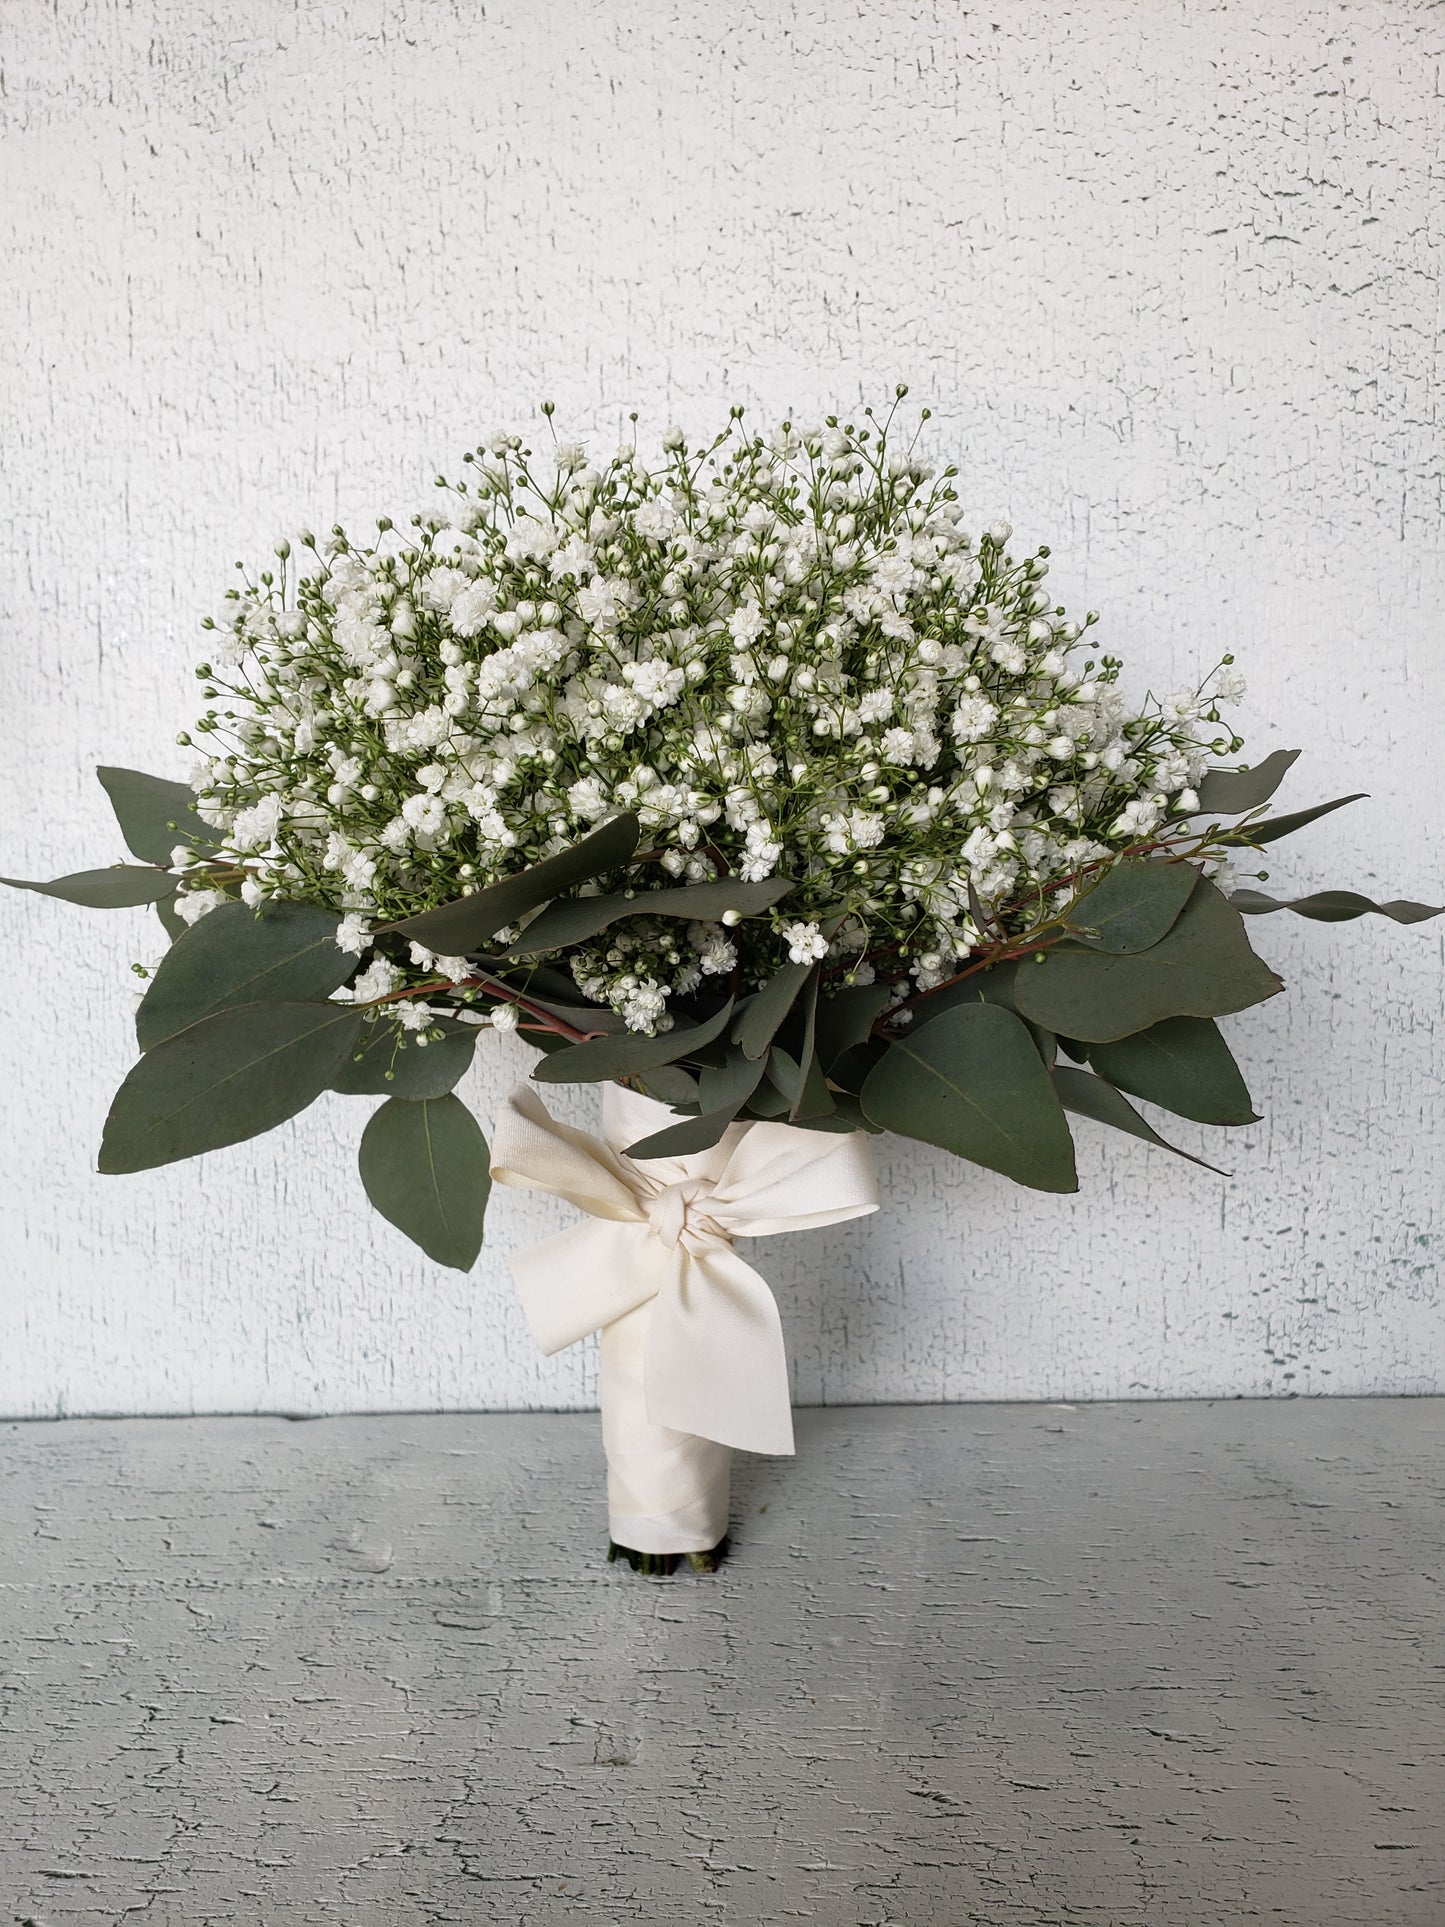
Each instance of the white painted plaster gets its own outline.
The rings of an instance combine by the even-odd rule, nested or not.
[[[703,427],[731,401],[808,412],[886,394],[900,377],[934,408],[933,444],[962,456],[967,501],[1055,548],[1057,582],[1143,682],[1170,688],[1233,647],[1250,677],[1251,750],[1304,745],[1290,802],[1364,787],[1372,799],[1282,847],[1274,880],[1441,897],[1442,546],[1437,377],[1442,14],[1401,0],[1269,0],[1251,7],[1129,0],[974,9],[924,4],[446,4],[20,0],[3,22],[3,563],[0,868],[40,876],[120,855],[91,767],[99,760],[178,770],[201,614],[279,531],[414,506],[483,429],[552,396],[565,423],[615,436],[630,408]],[[1229,1136],[1179,1124],[1175,1137],[1236,1171],[1230,1182],[1081,1126],[1083,1194],[1048,1199],[912,1146],[883,1147],[888,1208],[875,1220],[771,1247],[800,1401],[1441,1390],[1441,929],[1331,928],[1275,920],[1257,934],[1291,991],[1232,1026],[1265,1122]],[[16,1413],[576,1406],[592,1396],[591,1353],[539,1360],[511,1300],[506,1251],[562,1221],[544,1202],[500,1196],[485,1256],[470,1278],[431,1267],[365,1208],[351,1165],[366,1106],[335,1098],[269,1139],[139,1179],[93,1175],[100,1121],[128,1061],[129,960],[154,950],[146,914],[102,915],[6,896],[0,1410]],[[466,1091],[484,1118],[524,1055],[499,1044]]]

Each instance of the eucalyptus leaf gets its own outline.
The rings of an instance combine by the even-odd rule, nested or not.
[[[700,1108],[698,1081],[675,1064],[656,1066],[639,1077],[647,1095],[675,1110],[681,1110],[689,1107]]]
[[[439,1264],[463,1271],[470,1269],[480,1251],[490,1180],[488,1145],[473,1115],[459,1099],[451,1094],[415,1101],[393,1097],[372,1116],[361,1139],[358,1164],[367,1195],[377,1211]]]
[[[881,1135],[877,1126],[855,1123],[852,1118],[833,1110],[825,1114],[800,1117],[792,1127],[841,1135],[848,1135],[862,1129],[874,1135]]]
[[[839,1090],[856,1095],[861,1089],[873,1067],[882,1057],[889,1047],[885,1038],[872,1036],[860,1044],[854,1046],[835,1060],[828,1074],[836,1099]]]
[[[573,1048],[572,1043],[566,1038],[554,1032],[535,1029],[522,1033],[523,1039],[528,1046],[548,1055]]]
[[[578,884],[625,866],[634,854],[641,828],[636,813],[626,813],[608,821],[576,844],[523,870],[467,895],[385,927],[422,943],[438,955],[467,955],[485,944],[498,930]]]
[[[558,1018],[577,1030],[605,1035],[632,1036],[622,1014],[604,1006],[563,1002],[539,995],[518,985],[535,1005],[550,1015]],[[522,1022],[528,1021],[528,1012],[521,1011]],[[511,983],[511,978],[503,977],[498,981]]]
[[[159,920],[170,942],[174,944],[191,927],[180,915],[176,907],[175,894],[157,899],[154,906]]]
[[[364,1025],[356,1047],[333,1080],[330,1088],[343,1094],[384,1096],[413,1101],[434,1099],[451,1091],[472,1065],[480,1027],[443,1022],[444,1037],[423,1044],[391,1022],[380,1020]]]
[[[833,1089],[834,1112],[826,1118],[802,1120],[804,1128],[848,1129],[860,1131],[870,1135],[882,1135],[882,1127],[872,1121],[863,1110],[859,1098],[851,1092]]]
[[[1174,925],[1199,880],[1200,873],[1188,863],[1126,858],[1105,871],[1099,881],[1078,897],[1065,913],[1073,941],[1092,949],[1119,955],[1135,954],[1156,945]]]
[[[756,992],[742,1009],[732,1035],[734,1041],[740,1044],[746,1056],[756,1059],[765,1057],[775,1034],[791,1010],[803,985],[816,970],[814,963],[790,963],[785,965]]]
[[[870,985],[843,986],[834,990],[819,992],[816,1008],[816,1049],[819,1058],[828,1071],[844,1053],[865,1042],[870,1035],[874,1023],[888,1004],[890,991],[886,984],[875,983]]]
[[[763,1119],[774,1119],[783,1117],[791,1107],[799,1076],[797,1064],[785,1053],[771,1051],[767,1060],[767,1072],[747,1101],[745,1108],[747,1115]],[[788,1089],[783,1089],[783,1082],[787,1083]],[[780,1056],[783,1062],[775,1062]]]
[[[720,1067],[705,1067],[698,1073],[699,1099],[704,1115],[715,1112],[733,1115],[752,1094],[763,1077],[765,1066],[763,1060],[751,1060],[734,1048]]]
[[[791,1121],[797,1123],[830,1115],[835,1107],[816,1048],[817,1015],[819,996],[819,980],[816,973],[802,995],[803,1031],[799,1060],[801,1071],[798,1086],[789,1114]]]
[[[270,1001],[308,1002],[327,998],[355,972],[358,960],[335,945],[338,915],[317,905],[277,899],[253,908],[237,901],[217,906],[180,936],[158,966],[136,1015],[137,1040],[145,1051],[199,1020],[228,1007]]]
[[[195,808],[195,796],[189,785],[123,767],[100,766],[95,773],[107,793],[127,847],[144,862],[169,866],[173,849],[184,844],[206,851],[217,848],[221,832],[202,820]]]
[[[633,1032],[623,1036],[596,1038],[555,1052],[533,1067],[532,1078],[546,1083],[597,1082],[646,1071],[687,1058],[692,1048],[711,1042],[725,1030],[734,1009],[730,1002],[706,1022],[694,1026],[676,1025],[672,1030],[650,1037]]]
[[[228,1008],[197,1022],[147,1053],[127,1076],[113,1102],[104,1129],[98,1168],[105,1173],[131,1172],[163,1165],[259,1135],[302,1111],[331,1083],[359,1035],[362,1020],[355,1012],[327,1003],[274,1002]]]
[[[1212,1125],[1239,1125],[1258,1121],[1247,1089],[1230,1050],[1216,1024],[1204,1017],[1177,1016],[1115,1041],[1094,1043],[1087,1048],[1090,1062],[1111,1084],[1181,1116]]]
[[[1287,836],[1328,814],[1357,800],[1363,800],[1368,793],[1353,793],[1301,811],[1240,826],[1216,838],[1217,843],[1230,846],[1262,847]]]
[[[920,996],[914,1008],[916,1020],[929,1019],[948,1009],[961,1005],[985,1002],[1009,1009],[1014,1008],[1014,991],[1021,964],[1015,958],[972,972],[957,981],[945,984]]]
[[[1264,1001],[1284,988],[1279,978],[1251,949],[1239,914],[1210,883],[1201,879],[1169,934],[1150,949],[1133,955],[1113,955],[1067,943],[1045,950],[1043,962],[1022,965],[1015,983],[1015,1000],[1020,1014],[1058,1034],[1090,1043],[1119,1039],[1174,1015],[1218,1016]]]
[[[776,877],[753,883],[727,877],[672,889],[638,890],[628,894],[599,895],[549,903],[508,948],[508,956],[519,957],[564,948],[586,940],[624,918],[647,916],[713,922],[732,910],[745,917],[764,912],[796,886],[790,879]]]
[[[1077,1189],[1072,1142],[1055,1089],[1023,1021],[1000,1006],[979,1003],[949,1010],[893,1040],[865,1083],[861,1097],[863,1110],[878,1126],[939,1146],[1036,1189],[1066,1193]]]
[[[1354,892],[1340,890],[1319,892],[1292,900],[1277,899],[1255,890],[1245,889],[1232,892],[1229,901],[1245,915],[1259,915],[1287,909],[1302,917],[1323,922],[1343,922],[1375,913],[1402,924],[1415,924],[1445,913],[1445,906],[1434,906],[1409,900],[1394,900],[1378,903]]]
[[[34,881],[0,876],[0,884],[48,896],[85,907],[111,909],[157,903],[174,895],[177,887],[176,878],[162,870],[150,867],[113,866],[109,868],[74,873],[51,881]]]
[[[480,960],[480,968],[523,991],[536,1000],[560,1007],[576,1007],[580,1004],[605,1016],[616,1014],[606,1007],[588,1003],[582,996],[571,970],[561,970],[530,960],[525,963],[513,963],[501,958],[488,958],[484,956]]]
[[[1221,1176],[1230,1175],[1171,1144],[1153,1129],[1146,1121],[1108,1081],[1085,1071],[1062,1066],[1053,1071],[1054,1084],[1063,1105],[1069,1110],[1115,1128],[1203,1167]]]
[[[1196,787],[1200,813],[1234,814],[1258,807],[1270,800],[1285,776],[1302,753],[1298,750],[1278,750],[1253,767],[1209,769]]]
[[[688,1156],[710,1149],[719,1142],[736,1117],[736,1110],[724,1109],[689,1118],[655,1132],[627,1147],[625,1155],[635,1159]]]
[[[803,1081],[803,1071],[798,1059],[781,1046],[775,1044],[770,1048],[766,1061],[766,1081],[786,1098],[788,1108],[792,1107],[800,1094]]]
[[[1055,1033],[1031,1021],[1026,1019],[1027,1025],[1041,1059],[1047,1068],[1052,1068],[1056,1060],[1058,1052],[1058,1040]]]

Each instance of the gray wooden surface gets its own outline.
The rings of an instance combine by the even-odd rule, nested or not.
[[[649,1582],[601,1562],[597,1420],[586,1415],[75,1422],[0,1427],[0,1921],[277,1927],[641,1921],[1107,1927],[1206,1927],[1254,1920],[1300,1927],[1434,1927],[1445,1918],[1445,1725],[1442,1721],[1442,1401],[857,1409],[802,1413],[797,1462],[745,1461],[738,1479],[735,1556],[718,1577]]]

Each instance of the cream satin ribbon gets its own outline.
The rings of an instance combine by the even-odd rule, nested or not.
[[[794,1439],[781,1319],[770,1287],[732,1248],[737,1237],[771,1236],[839,1223],[879,1208],[868,1139],[761,1121],[731,1126],[715,1148],[684,1157],[632,1160],[623,1148],[671,1119],[652,1101],[611,1085],[604,1094],[604,1141],[553,1120],[532,1087],[516,1087],[502,1108],[493,1141],[492,1176],[499,1183],[554,1193],[588,1213],[589,1220],[512,1257],[512,1270],[534,1336],[548,1355],[651,1304],[644,1345],[645,1411],[649,1424],[756,1453],[791,1454]]]

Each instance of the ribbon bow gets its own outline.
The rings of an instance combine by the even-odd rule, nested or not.
[[[648,1421],[743,1450],[791,1454],[793,1437],[786,1359],[779,1311],[767,1282],[732,1249],[736,1237],[774,1235],[839,1223],[879,1208],[871,1152],[862,1135],[817,1132],[763,1121],[731,1126],[715,1148],[683,1157],[632,1160],[621,1149],[656,1125],[657,1105],[613,1085],[604,1092],[604,1141],[553,1120],[532,1088],[519,1085],[505,1102],[493,1138],[492,1178],[502,1184],[551,1192],[589,1213],[589,1220],[512,1257],[512,1269],[529,1323],[543,1352],[550,1355],[654,1299],[643,1364]]]

